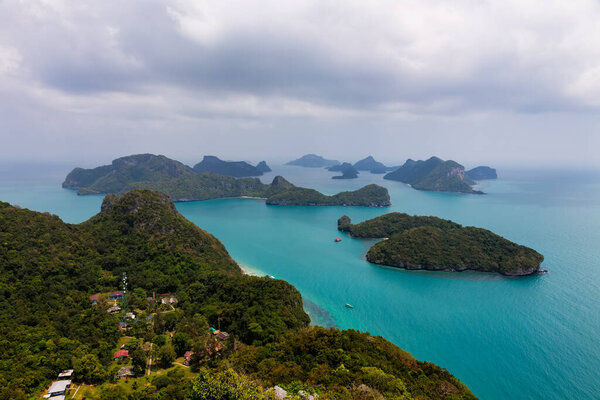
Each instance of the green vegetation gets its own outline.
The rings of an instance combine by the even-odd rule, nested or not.
[[[93,170],[83,170],[78,168],[69,174],[63,186],[69,188],[78,188],[78,194],[109,193],[124,193],[135,190],[151,190],[166,193],[175,201],[189,201],[236,197],[254,197],[267,199],[267,204],[278,205],[345,205],[368,206],[389,206],[389,195],[386,189],[376,185],[369,185],[357,191],[340,193],[334,196],[326,196],[315,190],[297,187],[280,176],[275,177],[271,184],[263,184],[258,178],[238,178],[206,172],[198,173],[183,164],[165,157],[146,154],[145,155],[131,156],[115,160],[112,166],[97,168]],[[100,177],[101,173],[97,171],[107,174]]]
[[[401,213],[391,213],[353,225],[349,217],[343,216],[338,221],[338,229],[356,237],[369,238],[390,238],[372,246],[366,256],[367,260],[373,263],[409,269],[456,271],[471,270],[485,272],[494,272],[511,276],[531,275],[540,272],[540,266],[544,257],[532,249],[515,243],[484,229],[472,227],[465,227],[451,221],[434,217],[412,216]]]
[[[280,342],[259,346],[244,346],[232,358],[233,364],[238,368],[248,372],[250,376],[269,386],[277,384],[287,390],[295,391],[299,388],[309,393],[318,393],[320,399],[430,399],[434,398],[453,399],[475,399],[467,387],[445,370],[431,363],[418,361],[409,354],[380,337],[376,337],[353,330],[340,331],[334,328],[311,327],[287,333]]]
[[[388,169],[384,164],[375,160],[372,156],[369,156],[357,162],[353,165],[356,170],[361,171],[369,171],[372,173],[385,173]]]
[[[320,206],[340,205],[355,206],[386,207],[390,205],[390,198],[387,189],[374,184],[370,184],[358,190],[342,192],[332,196],[326,196],[315,190],[295,187],[270,196],[265,203],[275,205],[297,205]]]
[[[449,192],[469,193],[482,194],[482,192],[473,190],[471,186],[474,184],[473,180],[466,175],[463,166],[451,160],[444,161],[436,157],[432,157],[425,161],[420,160],[416,161],[410,159],[401,167],[396,170],[385,175],[383,179],[394,180],[409,184],[414,188],[419,190]]]
[[[114,400],[211,399],[274,399],[273,385],[279,385],[296,397],[298,391],[319,395],[319,399],[473,399],[471,392],[448,372],[430,363],[420,362],[384,339],[353,331],[308,327],[309,320],[302,308],[302,300],[296,289],[284,281],[243,275],[218,239],[181,217],[166,194],[143,190],[129,192],[120,197],[107,194],[100,213],[80,225],[65,224],[58,217],[22,209],[0,202],[0,400],[37,398],[61,369],[75,368],[75,384],[81,384],[76,399]],[[107,294],[119,288],[124,272],[127,276],[129,289],[122,300],[108,300]],[[113,361],[113,353],[122,349],[129,351],[129,358]],[[220,336],[212,333],[208,326],[216,326],[230,335]],[[125,309],[114,313],[106,312],[114,303]],[[97,304],[92,305],[89,295],[101,292]],[[159,298],[170,299],[175,295],[175,302],[162,302]]]
[[[351,219],[347,216],[341,217],[338,221],[338,230],[348,232],[352,237],[369,238],[385,238],[412,228],[424,226],[429,226],[438,227],[444,229],[457,229],[462,226],[451,221],[432,216],[411,216],[405,213],[393,212],[356,224],[351,224]]]
[[[214,156],[204,156],[203,160],[195,165],[193,168],[195,172],[206,172],[235,177],[244,177],[259,176],[263,174],[263,170],[269,167],[263,162],[260,169],[243,161],[236,161],[234,162],[224,161]]]

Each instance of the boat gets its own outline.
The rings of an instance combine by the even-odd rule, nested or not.
[[[351,304],[346,303],[345,306],[347,308],[352,308],[350,309],[354,308]]]
[[[339,238],[336,238],[335,237],[334,242],[341,242],[342,238],[341,240],[341,237],[337,237]]]

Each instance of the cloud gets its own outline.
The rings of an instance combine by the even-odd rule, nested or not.
[[[144,128],[148,132],[169,126],[169,130],[203,131],[206,125],[221,131],[253,129],[267,131],[296,130],[299,126],[330,130],[359,126],[358,120],[373,121],[383,131],[395,131],[402,120],[409,125],[416,119],[446,121],[448,117],[468,120],[509,115],[569,114],[570,118],[598,112],[600,101],[600,3],[592,0],[549,1],[535,0],[458,0],[454,1],[384,0],[373,3],[355,0],[241,1],[155,0],[114,2],[42,0],[4,0],[0,5],[0,106],[4,106],[5,124],[15,131],[38,130],[47,135],[64,135],[73,129],[96,131],[101,126],[130,131]]]

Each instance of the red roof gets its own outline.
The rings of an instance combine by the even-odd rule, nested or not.
[[[128,350],[120,350],[116,352],[115,351],[113,358],[116,358],[114,359],[121,357],[128,357]]]
[[[92,301],[98,301],[100,294],[98,294],[100,293],[89,296],[91,302]]]

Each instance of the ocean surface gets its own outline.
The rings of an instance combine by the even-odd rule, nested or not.
[[[600,173],[587,171],[499,170],[500,179],[480,185],[486,196],[420,192],[398,182],[383,181],[382,176],[363,172],[356,180],[331,180],[332,173],[319,169],[283,166],[260,178],[267,183],[278,173],[295,184],[320,190],[329,194],[358,188],[368,183],[379,183],[389,189],[393,205],[389,208],[268,206],[259,199],[229,199],[177,204],[178,210],[186,217],[221,240],[235,259],[249,271],[286,280],[299,289],[314,324],[358,329],[385,337],[422,360],[432,361],[446,368],[466,384],[481,399],[600,399]],[[543,267],[550,272],[540,276],[509,278],[491,274],[409,271],[372,265],[363,259],[373,240],[354,239],[337,232],[335,223],[340,216],[347,215],[359,222],[391,211],[422,215],[432,215],[491,230],[509,239],[534,248],[545,256]],[[53,212],[67,222],[78,223],[98,213],[103,196],[80,196],[59,186],[72,165],[0,165],[0,200],[36,210]],[[342,236],[342,242],[334,243],[333,238]],[[344,308],[346,303],[354,305],[353,309]]]

